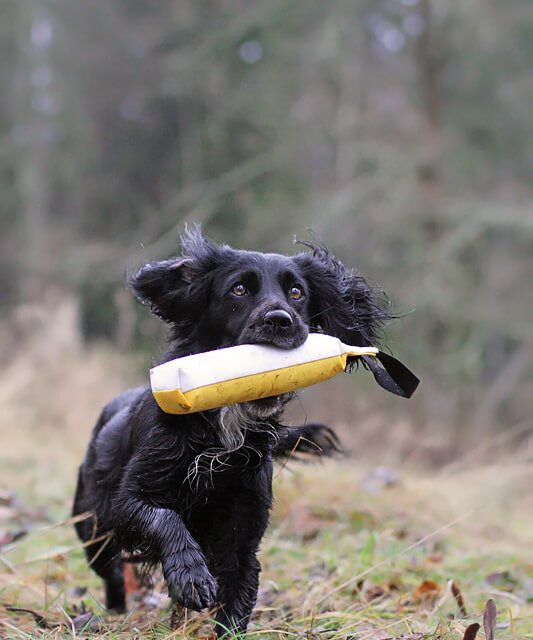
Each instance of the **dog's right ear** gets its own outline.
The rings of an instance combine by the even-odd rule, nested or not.
[[[192,281],[193,261],[190,257],[174,258],[146,264],[135,274],[130,274],[128,278],[128,284],[138,299],[149,305],[152,311],[166,322],[174,322],[179,316],[181,310],[189,304],[189,287]]]

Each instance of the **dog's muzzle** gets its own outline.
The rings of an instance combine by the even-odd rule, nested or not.
[[[264,317],[264,325],[271,327],[276,330],[283,331],[289,330],[293,324],[293,319],[290,313],[282,309],[276,309],[266,313]]]
[[[297,314],[290,310],[277,306],[270,306],[258,309],[251,317],[249,323],[240,336],[239,343],[244,344],[261,344],[274,346],[283,349],[293,349],[304,343],[308,335],[308,328]]]

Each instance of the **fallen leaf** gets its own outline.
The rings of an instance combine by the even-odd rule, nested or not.
[[[440,587],[433,581],[425,581],[416,588],[413,594],[413,602],[421,604],[425,606],[432,606],[437,599],[441,591]]]
[[[0,548],[1,548],[19,540],[27,535],[27,530],[21,530],[13,532],[7,532],[0,540]]]
[[[494,572],[488,575],[485,579],[487,583],[501,591],[512,592],[518,586],[518,582],[512,575],[509,571],[505,570],[500,572]]]
[[[383,596],[386,592],[384,588],[377,585],[375,585],[364,591],[364,597],[367,601],[371,601]]]
[[[90,611],[81,614],[72,619],[72,623],[76,631],[82,631],[86,632],[90,630],[95,632],[102,631],[106,629],[104,618],[95,614],[94,612]]]
[[[31,609],[21,608],[9,605],[6,605],[5,609],[11,612],[27,613],[31,615],[34,619],[38,627],[42,629],[46,629],[51,628],[46,619],[41,615]]]
[[[355,597],[360,595],[362,591],[364,585],[364,581],[365,580],[361,579],[357,581],[355,586],[352,590],[351,595]]]
[[[136,574],[135,567],[131,564],[124,563],[123,566],[123,571],[125,587],[126,594],[131,594],[136,592],[140,590],[140,585]]]
[[[495,636],[496,620],[497,611],[496,606],[493,600],[489,599],[486,604],[483,617],[483,627],[485,632],[486,640],[494,640]]]
[[[433,564],[442,562],[443,558],[442,554],[438,552],[437,552],[430,554],[426,559],[426,561]]]
[[[451,590],[455,598],[458,607],[460,612],[463,617],[467,617],[467,612],[464,604],[464,600],[460,591],[457,585],[454,581],[451,581]]]
[[[475,640],[477,633],[480,628],[480,626],[478,623],[474,623],[469,625],[466,629],[464,633],[463,640]]]

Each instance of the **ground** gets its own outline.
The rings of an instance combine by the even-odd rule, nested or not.
[[[369,638],[463,638],[466,626],[481,621],[486,601],[492,597],[498,609],[496,639],[533,638],[533,548],[531,544],[532,517],[527,490],[531,485],[531,466],[519,464],[422,476],[405,471],[396,476],[366,471],[353,460],[319,465],[290,465],[281,470],[275,481],[276,504],[271,526],[260,553],[263,569],[258,603],[250,629],[251,638]],[[132,580],[129,596],[130,612],[125,616],[111,616],[102,608],[102,584],[88,568],[68,517],[75,473],[72,465],[58,455],[58,460],[45,462],[35,459],[31,465],[9,470],[10,486],[3,494],[0,589],[0,633],[9,638],[58,637],[71,635],[70,626],[82,610],[95,612],[101,619],[92,618],[91,628],[83,632],[83,637],[172,637],[171,608],[157,572],[153,587],[141,587]],[[206,616],[184,615],[178,623],[178,637],[209,635]],[[41,630],[31,614],[6,611],[5,604],[29,609],[46,619],[47,629]]]
[[[421,471],[404,465],[384,468],[360,451],[348,458],[320,464],[291,463],[277,468],[274,486],[276,501],[272,522],[261,549],[262,574],[258,602],[249,631],[250,638],[271,639],[459,639],[474,637],[476,623],[482,626],[476,637],[483,636],[483,613],[489,598],[497,605],[495,640],[533,638],[533,510],[531,506],[533,467],[529,450],[522,451],[481,467],[468,455],[445,468]],[[99,580],[88,568],[69,516],[76,475],[99,405],[139,377],[138,362],[105,347],[87,349],[77,342],[72,327],[72,308],[67,305],[35,344],[28,344],[19,358],[14,354],[4,368],[5,381],[0,388],[2,434],[0,508],[0,638],[153,638],[210,637],[209,613],[173,612],[157,570],[150,587],[128,573],[128,615],[112,616],[102,606],[103,591]]]

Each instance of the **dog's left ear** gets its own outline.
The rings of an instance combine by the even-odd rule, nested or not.
[[[336,260],[325,248],[318,247],[310,243],[302,243],[313,249],[313,253],[302,253],[294,257],[306,280],[310,291],[310,305],[309,309],[311,326],[329,335],[333,335],[345,343],[358,346],[375,345],[383,325],[389,316],[383,304],[383,294],[371,286],[366,279],[359,275],[346,270],[340,261]]]
[[[178,317],[183,307],[187,308],[190,304],[188,290],[192,280],[192,265],[193,261],[189,258],[176,258],[145,264],[135,275],[129,274],[128,283],[135,294],[142,302],[149,304],[153,312],[167,322],[174,322]]]

